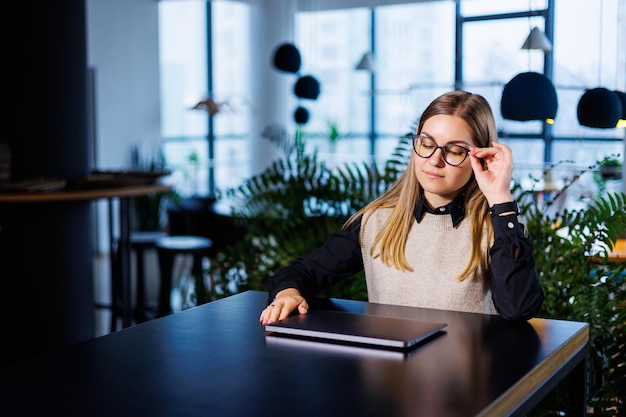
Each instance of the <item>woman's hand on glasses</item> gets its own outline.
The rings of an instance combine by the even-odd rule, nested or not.
[[[500,143],[494,142],[492,147],[481,148],[473,147],[470,150],[469,155],[471,163],[478,185],[485,196],[490,206],[501,203],[513,201],[511,190],[511,186],[513,167],[513,161],[511,149]]]

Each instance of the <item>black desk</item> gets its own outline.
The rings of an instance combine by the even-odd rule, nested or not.
[[[333,308],[362,313],[409,317],[448,323],[447,332],[415,350],[408,356],[379,350],[334,348],[330,345],[276,343],[258,324],[258,316],[266,301],[267,293],[250,291],[129,328],[18,364],[0,369],[4,389],[0,391],[0,415],[127,416],[217,416],[221,417],[286,416],[312,417],[353,416],[428,416],[523,415],[568,374],[572,376],[572,397],[575,414],[583,415],[588,327],[586,323],[537,319],[521,324],[507,323],[494,316],[380,305],[346,300],[320,300],[317,308]]]

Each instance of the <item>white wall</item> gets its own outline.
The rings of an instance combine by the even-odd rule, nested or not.
[[[158,3],[154,0],[87,0],[88,64],[95,72],[95,168],[103,170],[129,168],[132,145],[159,144],[161,132],[160,121],[159,45],[158,22]]]

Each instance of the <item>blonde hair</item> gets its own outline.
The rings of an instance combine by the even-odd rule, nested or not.
[[[413,271],[405,256],[405,248],[409,232],[414,222],[414,212],[418,199],[421,198],[420,185],[414,173],[415,152],[412,152],[406,169],[394,183],[381,195],[349,218],[344,228],[362,217],[361,235],[370,214],[378,209],[387,208],[392,209],[391,214],[374,238],[371,253],[374,258],[380,257],[383,263],[399,270]],[[448,115],[460,117],[467,123],[471,130],[472,140],[477,147],[487,147],[497,140],[497,134],[494,117],[490,106],[482,96],[462,91],[453,91],[444,94],[435,99],[424,111],[417,127],[417,134],[421,133],[424,123],[431,117],[437,115]],[[493,242],[493,226],[491,222],[487,200],[479,188],[473,174],[465,188],[465,217],[470,223],[472,238],[471,257],[465,269],[459,274],[458,279],[463,281],[466,277],[481,276],[491,267],[488,252],[488,245],[482,244],[485,237],[488,243]]]

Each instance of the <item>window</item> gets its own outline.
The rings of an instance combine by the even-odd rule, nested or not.
[[[376,8],[373,21],[371,9],[365,8],[331,11],[298,13],[296,21],[297,44],[306,63],[306,71],[314,74],[320,81],[322,92],[312,111],[312,121],[305,126],[307,132],[318,132],[318,149],[324,149],[326,122],[331,121],[337,122],[341,136],[333,157],[343,161],[353,159],[368,160],[373,152],[377,161],[384,162],[396,145],[399,137],[412,131],[418,116],[434,95],[451,89],[454,84],[454,4],[447,2],[433,2]],[[372,50],[375,58],[375,84],[373,90],[369,71],[354,70],[362,55]],[[373,148],[369,141],[372,135],[374,139]],[[373,109],[374,121],[370,120]]]
[[[502,140],[514,149],[516,156],[516,177],[525,178],[532,173],[538,176],[548,162],[572,161],[581,166],[587,166],[610,154],[624,154],[624,129],[593,129],[579,126],[576,113],[577,104],[585,89],[601,86],[626,91],[626,0],[512,0],[505,2],[471,0],[460,3],[461,17],[483,16],[462,25],[462,88],[485,96],[492,105]],[[385,161],[401,136],[413,130],[422,111],[433,98],[455,87],[456,2],[451,0],[383,5],[336,10],[294,11],[293,20],[279,19],[276,24],[293,24],[294,40],[302,56],[301,74],[311,74],[320,81],[321,93],[317,101],[303,100],[298,104],[309,110],[310,120],[303,127],[308,149],[317,150],[321,159],[345,161],[370,160]],[[261,132],[250,132],[254,98],[248,96],[250,80],[258,74],[249,58],[257,40],[249,28],[255,27],[252,16],[265,16],[269,14],[251,12],[252,7],[263,7],[254,2],[210,2],[181,0],[174,2],[160,2],[164,151],[169,165],[175,169],[182,193],[208,193],[211,189],[210,172],[218,189],[234,186],[250,174],[249,140]],[[503,119],[500,114],[500,99],[504,85],[519,72],[544,72],[544,52],[520,50],[521,45],[532,27],[546,28],[544,16],[518,16],[530,10],[543,10],[554,3],[553,82],[557,90],[559,107],[555,124],[545,130],[542,122],[519,122]],[[223,111],[211,118],[205,112],[189,109],[208,94],[224,105]],[[356,71],[355,66],[363,54],[374,51],[376,72]],[[335,124],[341,137],[335,145],[330,144],[329,131]],[[516,14],[515,18],[497,18],[502,14]],[[207,16],[211,16],[211,25],[207,25]],[[577,36],[584,29],[585,37]]]
[[[547,0],[497,2],[474,0],[461,2],[461,17],[483,17],[464,22],[462,29],[462,88],[484,95],[492,106],[503,141],[514,149],[516,156],[516,175],[523,180],[531,174],[538,178],[546,166],[563,161],[570,171],[573,165],[583,169],[610,154],[623,153],[624,129],[596,129],[579,126],[576,112],[577,104],[585,89],[597,86],[603,81],[607,88],[625,90],[626,31],[618,29],[626,14],[624,0],[603,1],[602,8],[594,0],[555,0],[553,78],[559,101],[556,123],[545,131],[541,121],[519,122],[503,119],[499,110],[503,86],[518,73],[529,71],[544,73],[544,52],[521,50],[521,44],[534,25],[544,30],[546,23],[544,16],[519,16],[530,10],[545,10],[549,5]],[[308,69],[320,76],[322,85],[332,90],[316,111],[319,120],[335,115],[346,126],[344,133],[350,135],[344,146],[345,154],[364,156],[365,146],[356,146],[356,138],[368,138],[368,128],[373,126],[374,150],[377,160],[384,161],[400,136],[412,129],[425,106],[437,95],[454,87],[455,3],[442,1],[375,7],[373,24],[367,24],[367,9],[299,13],[296,26],[298,43],[304,55],[314,57]],[[360,74],[352,69],[362,54],[372,49],[377,59],[372,103],[347,87],[357,85],[366,92],[369,74]],[[576,40],[582,27],[589,36],[582,45]],[[319,126],[311,123],[307,128],[314,132]],[[320,23],[337,18],[334,25]],[[372,123],[367,120],[373,107],[374,111]],[[339,72],[342,82],[334,82]],[[372,38],[372,45],[363,43]],[[351,100],[345,95],[356,94]],[[331,50],[331,43],[333,54],[322,55]]]
[[[216,184],[224,188],[238,185],[249,174],[246,168],[248,159],[246,141],[249,134],[250,100],[248,96],[249,61],[248,5],[237,2],[217,2],[177,1],[159,3],[161,76],[162,80],[162,113],[163,151],[167,165],[173,171],[172,180],[180,195],[205,195],[214,191]],[[220,111],[211,118],[207,111],[192,109],[197,103],[210,97],[218,104]],[[208,55],[215,64],[209,72]],[[211,49],[206,41],[211,38],[220,40],[211,44]],[[209,14],[212,19],[211,25],[206,24]],[[211,36],[207,37],[207,29],[211,26]]]
[[[336,123],[341,136],[336,144],[335,153],[344,157],[359,159],[370,154],[369,147],[368,131],[370,116],[369,100],[370,94],[369,78],[367,73],[357,73],[354,68],[363,53],[370,50],[369,38],[370,24],[370,9],[358,8],[348,10],[299,13],[296,16],[296,31],[295,44],[299,49],[302,59],[301,74],[312,74],[319,82],[321,91],[317,100],[299,103],[309,111],[310,119],[303,127],[307,150],[317,149],[322,158],[332,156],[327,135],[331,123]]]

